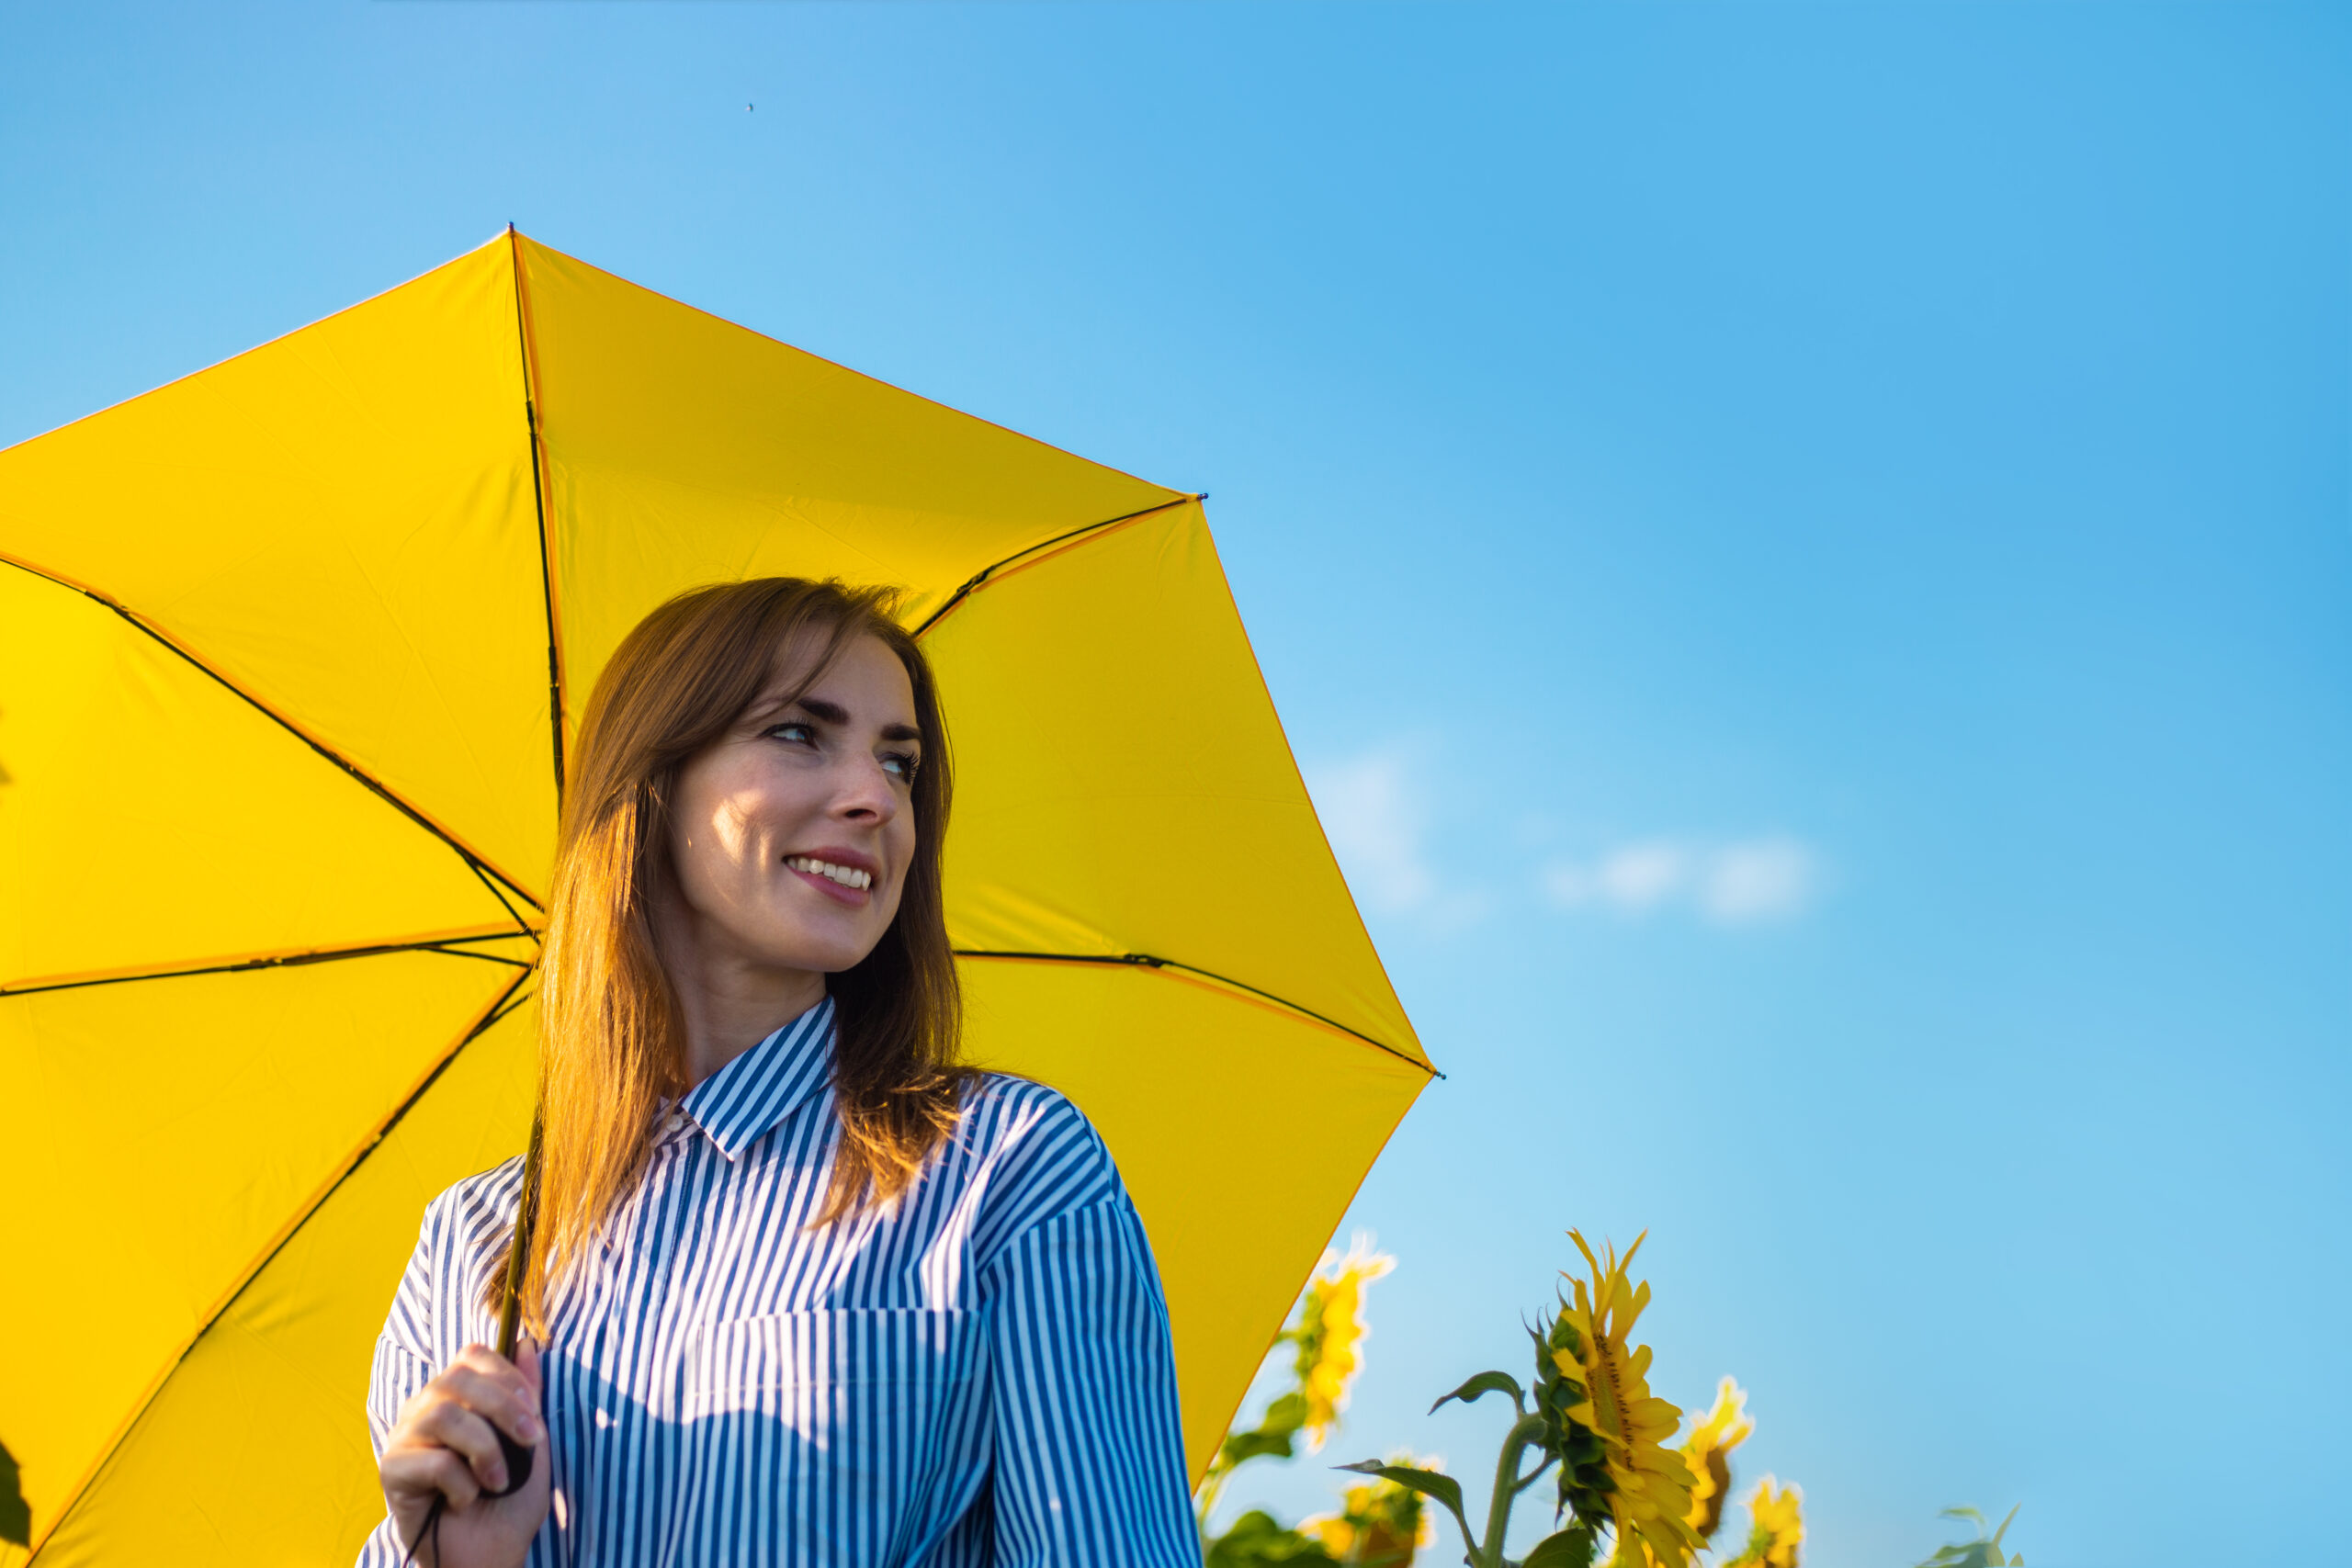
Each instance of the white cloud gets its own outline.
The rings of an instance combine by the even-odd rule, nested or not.
[[[1479,812],[1486,800],[1478,792],[1463,792],[1462,804],[1420,765],[1429,749],[1390,745],[1349,757],[1306,765],[1305,771],[1320,822],[1357,901],[1368,915],[1410,916],[1416,925],[1442,930],[1472,925],[1498,909],[1496,889],[1479,883],[1478,868],[1527,863],[1534,841],[1553,835],[1552,824],[1524,816],[1511,823]],[[1818,856],[1804,841],[1783,832],[1731,840],[1662,834],[1621,841],[1589,858],[1555,860],[1537,872],[1540,888],[1558,908],[1603,909],[1630,918],[1681,911],[1717,925],[1737,927],[1793,919],[1813,905],[1821,882]]]
[[[1691,876],[1694,856],[1685,845],[1662,840],[1630,845],[1611,852],[1599,864],[1595,880],[1601,894],[1613,902],[1631,908],[1647,908],[1681,891]]]
[[[1784,834],[1732,844],[1716,853],[1699,892],[1700,907],[1712,919],[1727,925],[1787,919],[1803,912],[1811,904],[1818,879],[1815,855],[1805,844]]]
[[[1324,829],[1355,894],[1371,907],[1391,912],[1412,908],[1428,901],[1436,889],[1436,878],[1421,850],[1427,818],[1400,758],[1374,753],[1311,770],[1310,790]]]
[[[1431,815],[1423,779],[1402,754],[1384,748],[1349,759],[1307,766],[1305,770],[1317,815],[1353,895],[1366,911],[1412,915],[1424,923],[1446,930],[1474,923],[1491,911],[1489,892],[1465,878],[1458,863],[1439,866],[1428,844]]]
[[[1589,862],[1558,861],[1544,870],[1541,882],[1554,902],[1564,908],[1603,906],[1625,914],[1644,914],[1686,902],[1705,919],[1723,925],[1743,925],[1792,918],[1809,908],[1819,886],[1818,859],[1809,846],[1790,835],[1777,834],[1718,844],[1675,839],[1650,839],[1620,845]]]

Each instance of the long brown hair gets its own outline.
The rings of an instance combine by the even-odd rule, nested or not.
[[[662,604],[629,632],[595,684],[584,715],[561,817],[540,977],[539,1030],[540,1159],[520,1292],[524,1317],[543,1335],[548,1285],[578,1259],[648,1167],[664,1103],[686,1092],[684,1024],[675,991],[657,955],[650,917],[657,886],[673,877],[668,807],[682,766],[724,735],[794,654],[810,652],[797,697],[858,637],[876,637],[897,655],[909,677],[923,748],[911,789],[917,841],[894,921],[864,961],[828,978],[837,1028],[833,1081],[842,1134],[820,1224],[899,1196],[953,1127],[967,1069],[958,1063],[961,998],[943,910],[942,845],[952,794],[946,735],[934,680],[921,649],[893,617],[889,591],[792,578],[764,578],[694,589]]]

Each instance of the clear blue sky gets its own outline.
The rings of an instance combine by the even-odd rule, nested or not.
[[[1373,1296],[1370,1366],[1334,1461],[1406,1444],[1486,1464],[1492,1420],[1419,1413],[1464,1372],[1522,1356],[1517,1318],[1545,1302],[1572,1224],[1623,1240],[1647,1226],[1659,1392],[1687,1404],[1735,1372],[1761,1424],[1742,1459],[1806,1488],[1814,1568],[1904,1568],[1939,1541],[1940,1505],[2025,1506],[2014,1538],[2037,1568],[2349,1561],[2340,1521],[2352,1111],[2352,22],[2338,6],[1673,3],[1579,6],[1132,4],[0,6],[0,441],[14,441],[283,332],[447,259],[511,220],[544,242],[792,342],[1161,482],[1212,491],[1211,517],[1272,686],[1408,1004],[1442,1066],[1351,1216],[1403,1259]],[[1327,1479],[1306,1464],[1236,1490],[1294,1513],[1319,1505]]]

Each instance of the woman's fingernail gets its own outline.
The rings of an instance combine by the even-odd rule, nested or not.
[[[517,1439],[526,1445],[537,1443],[543,1435],[541,1425],[535,1417],[526,1415],[517,1421]]]

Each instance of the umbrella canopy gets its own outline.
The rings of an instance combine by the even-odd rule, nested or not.
[[[431,1195],[521,1149],[531,1111],[534,971],[566,750],[598,670],[640,615],[692,584],[786,573],[895,584],[939,671],[958,766],[946,883],[976,1058],[1060,1086],[1108,1138],[1149,1231],[1170,1297],[1189,1453],[1197,1475],[1369,1163],[1431,1072],[1362,926],[1312,812],[1224,581],[1199,500],[1065,454],[701,313],[510,232],[405,286],[197,375],[0,454],[0,1184],[6,1196],[10,1288],[0,1293],[0,1439],[18,1465],[40,1563],[345,1562],[381,1509],[361,1409],[374,1337]]]

